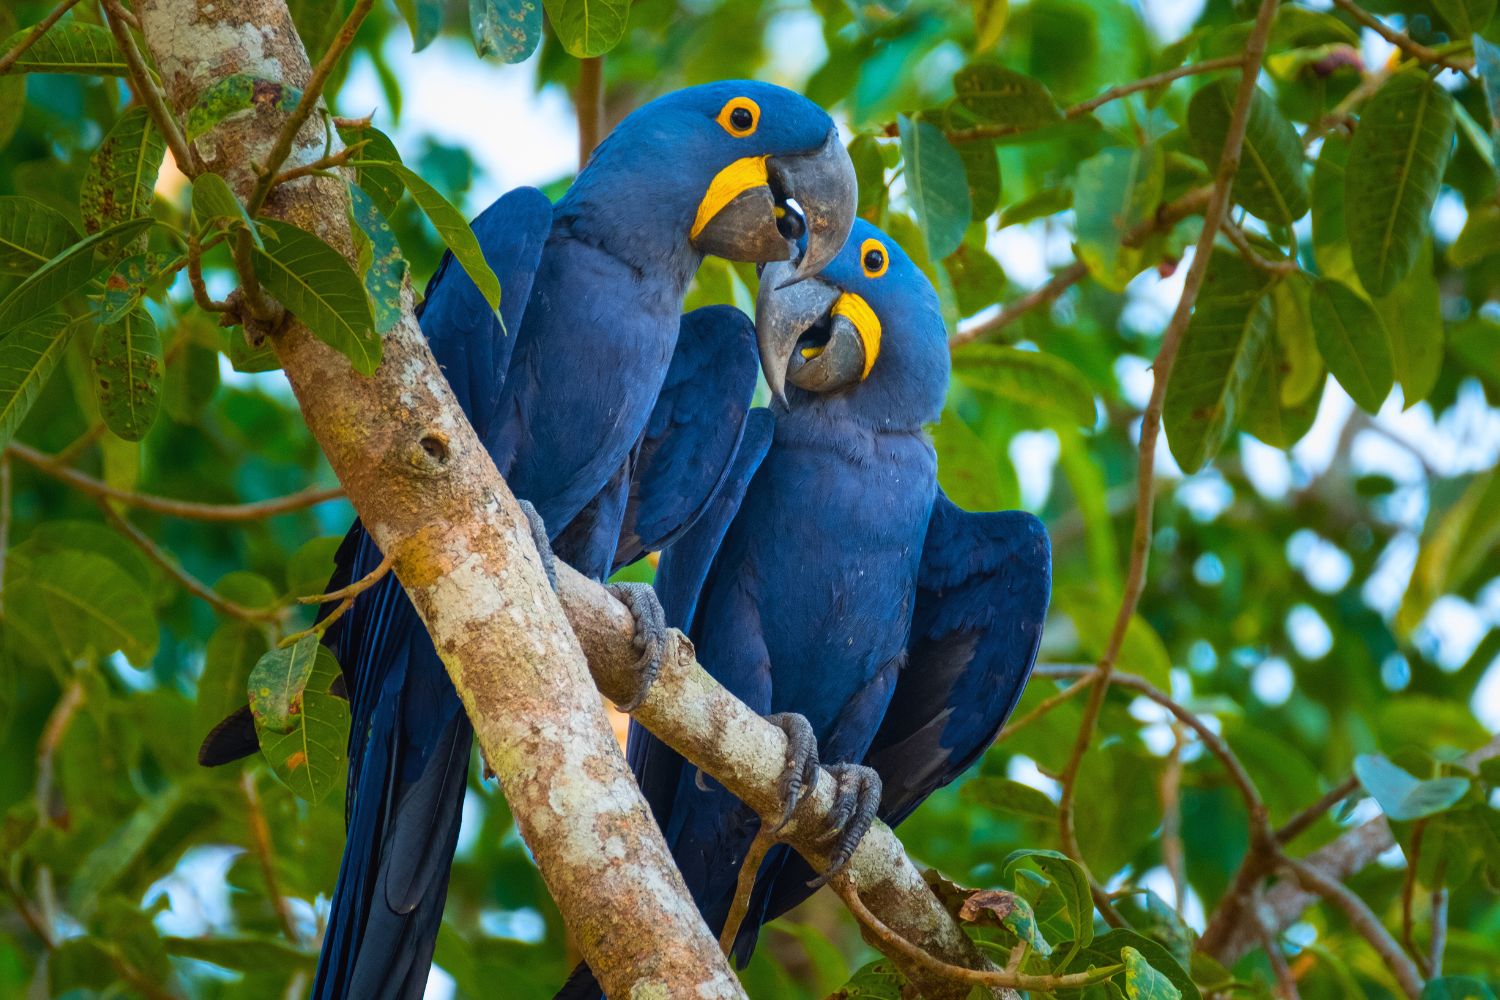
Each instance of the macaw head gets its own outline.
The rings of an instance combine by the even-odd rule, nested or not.
[[[889,236],[864,220],[857,220],[843,249],[816,278],[788,285],[793,270],[788,263],[769,263],[762,270],[757,303],[756,328],[764,375],[775,398],[791,408],[820,400],[851,413],[873,427],[914,427],[937,419],[942,408],[950,370],[946,330],[935,291],[925,275]]]
[[[848,235],[858,196],[853,165],[828,114],[810,100],[782,87],[755,81],[729,80],[683,89],[653,100],[627,116],[599,146],[559,208],[587,206],[590,223],[614,251],[628,250],[632,240],[642,249],[635,255],[642,264],[653,253],[676,253],[682,248],[739,261],[764,262],[790,259],[800,247],[802,251],[792,274],[799,279],[815,273],[837,254]]]

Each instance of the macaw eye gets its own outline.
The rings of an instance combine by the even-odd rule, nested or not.
[[[757,128],[760,115],[760,108],[756,102],[747,97],[736,97],[727,102],[715,120],[732,136],[739,138],[751,135]]]
[[[888,260],[885,248],[879,240],[871,238],[864,241],[861,247],[861,262],[865,276],[869,278],[878,278],[884,275],[888,266]]]

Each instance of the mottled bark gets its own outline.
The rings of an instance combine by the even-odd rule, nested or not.
[[[372,378],[359,377],[345,359],[293,322],[272,340],[309,426],[375,541],[394,558],[394,568],[426,624],[473,721],[479,743],[499,779],[527,844],[578,945],[613,997],[736,998],[744,994],[703,925],[604,719],[581,650],[545,578],[525,521],[446,384],[414,321],[409,288],[402,320],[385,339],[383,363]],[[282,0],[139,0],[136,9],[172,106],[181,116],[213,80],[244,72],[301,88],[309,77],[308,59]],[[264,107],[229,120],[196,142],[198,155],[245,197],[254,185],[253,165],[265,158],[285,117]],[[307,177],[279,186],[266,203],[266,213],[301,226],[350,253],[345,193],[337,179]],[[323,150],[323,123],[313,115],[293,146],[287,167],[314,160]]]

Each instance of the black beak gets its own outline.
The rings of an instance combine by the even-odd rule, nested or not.
[[[865,339],[851,318],[834,310],[844,293],[821,279],[800,280],[792,263],[776,262],[764,267],[757,301],[756,324],[759,352],[766,381],[777,401],[786,406],[785,387],[788,382],[811,392],[832,393],[860,381],[867,372]]]
[[[806,233],[806,248],[789,280],[799,280],[817,272],[836,256],[850,232],[857,203],[857,183],[851,160],[834,130],[830,130],[822,145],[811,153],[782,157],[746,158],[722,171],[706,194],[690,241],[698,251],[732,260],[765,262],[787,260],[795,256],[797,240]]]

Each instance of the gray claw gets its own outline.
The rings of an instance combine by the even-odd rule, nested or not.
[[[533,505],[527,500],[518,498],[517,502],[529,525],[534,541],[542,562],[545,574],[552,589],[556,592],[557,586],[555,559],[548,533],[543,520]]]
[[[641,653],[636,667],[638,678],[636,690],[628,700],[617,705],[619,710],[628,714],[639,707],[660,672],[666,647],[668,630],[662,606],[654,590],[648,583],[616,583],[606,588],[631,611],[636,626],[634,645]]]
[[[767,720],[781,729],[786,734],[788,745],[785,768],[779,782],[782,799],[783,811],[770,832],[774,835],[786,826],[804,792],[815,784],[819,767],[817,741],[810,724],[802,714],[788,712],[766,716]]]
[[[828,817],[828,828],[825,841],[834,844],[827,869],[808,884],[814,888],[823,886],[848,863],[854,851],[877,817],[882,791],[881,779],[873,769],[858,764],[832,764],[827,769],[836,780],[835,805]]]

